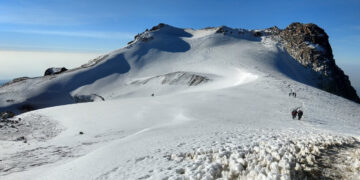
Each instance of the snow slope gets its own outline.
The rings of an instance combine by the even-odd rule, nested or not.
[[[315,88],[316,82],[312,72],[295,61],[284,50],[277,40],[266,36],[258,37],[254,36],[252,31],[222,27],[227,33],[216,33],[220,28],[213,28],[198,30],[177,28],[166,25],[159,29],[142,33],[126,47],[99,58],[95,62],[59,75],[30,79],[0,88],[1,107],[15,109],[20,105],[30,104],[36,108],[50,107],[22,114],[13,119],[21,118],[15,128],[5,127],[0,129],[1,138],[0,171],[1,179],[218,179],[302,179],[306,177],[315,179],[321,176],[322,163],[317,160],[335,145],[345,152],[349,146],[353,155],[348,156],[351,163],[342,169],[342,179],[355,179],[359,177],[360,161],[356,147],[360,137],[360,118],[359,105],[350,101]],[[88,96],[93,94],[101,96],[105,101],[75,104],[74,96]],[[304,112],[303,120],[293,120],[290,116],[291,109],[301,107]],[[298,93],[296,98],[287,95],[292,91]],[[26,143],[17,139],[22,136],[26,139]],[[15,102],[6,102],[10,97]]]
[[[255,37],[251,31],[221,27],[229,31],[235,31],[231,34],[216,33],[217,28],[200,30],[182,29],[166,26],[156,31],[147,31],[142,34],[132,43],[126,47],[103,56],[84,66],[58,75],[28,79],[0,88],[0,110],[6,110],[10,109],[18,112],[22,110],[21,106],[27,105],[37,109],[41,108],[74,103],[74,96],[96,94],[102,96],[106,100],[124,97],[149,95],[155,91],[161,94],[182,90],[182,87],[168,86],[157,86],[153,84],[137,85],[132,82],[142,79],[151,78],[181,71],[190,75],[194,73],[203,73],[210,78],[220,78],[220,81],[212,81],[216,87],[232,86],[238,80],[232,76],[238,76],[242,73],[261,74],[261,73],[286,76],[292,79],[312,85],[317,84],[310,79],[309,72],[299,64],[294,61],[290,61],[291,57],[276,45],[277,42],[272,40],[268,37]],[[218,82],[223,84],[215,84]]]

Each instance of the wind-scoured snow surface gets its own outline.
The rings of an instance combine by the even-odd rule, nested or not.
[[[322,177],[333,179],[359,179],[360,161],[359,157],[360,117],[359,105],[343,98],[325,92],[313,87],[316,83],[312,72],[301,65],[285,52],[277,40],[264,36],[256,38],[251,31],[226,28],[226,33],[216,33],[216,28],[197,30],[176,28],[166,25],[160,29],[143,33],[133,42],[126,47],[94,60],[91,64],[57,75],[25,80],[5,86],[0,89],[1,108],[14,108],[20,105],[31,105],[38,108],[50,107],[22,114],[12,119],[13,128],[8,121],[0,130],[0,179],[209,179],[318,179]],[[300,121],[290,117],[291,110],[300,106],[305,113]],[[85,101],[98,101],[87,103],[75,103],[76,96]],[[289,92],[296,92],[298,97],[288,96]]]

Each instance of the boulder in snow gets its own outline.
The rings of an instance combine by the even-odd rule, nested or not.
[[[78,103],[90,102],[99,101],[105,101],[105,100],[102,96],[95,94],[91,94],[89,95],[76,95],[73,97],[75,102]]]
[[[5,111],[0,113],[0,118],[2,119],[6,119],[11,118],[15,116],[15,113],[14,113],[10,111]]]
[[[45,71],[44,76],[50,75],[59,74],[68,70],[67,68],[63,67],[52,67],[50,68],[49,68]]]
[[[36,110],[37,108],[30,104],[25,104],[21,105],[19,108],[18,106],[18,110],[20,110],[22,112],[26,112]]]
[[[261,37],[262,35],[263,34],[259,31],[254,31],[253,34],[255,37]]]

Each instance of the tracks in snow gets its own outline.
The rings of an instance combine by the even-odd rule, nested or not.
[[[178,162],[179,164],[171,178],[186,179],[217,179],[221,178],[233,180],[240,179],[270,179],[301,180],[305,179],[312,180],[316,180],[320,179],[327,180],[333,180],[340,179],[351,180],[359,178],[360,158],[360,142],[352,137],[335,136],[327,135],[318,135],[314,137],[295,140],[285,140],[277,141],[277,143],[261,142],[250,147],[242,147],[238,146],[230,147],[223,147],[218,150],[198,151],[167,155],[168,160]],[[275,139],[282,138],[273,136]]]
[[[356,140],[356,142],[352,144],[337,145],[329,146],[326,150],[322,151],[317,161],[318,162],[317,166],[318,169],[315,174],[318,178],[314,177],[317,179],[332,180],[340,179],[347,180],[353,180],[360,179],[360,142]]]

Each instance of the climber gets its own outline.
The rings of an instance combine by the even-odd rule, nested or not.
[[[289,96],[292,96],[296,98],[296,93],[292,91],[289,93]]]
[[[298,113],[297,109],[295,109],[290,113],[292,114],[292,118],[295,119]]]
[[[302,118],[303,112],[302,110],[298,109],[297,112],[298,116],[298,120],[300,120]]]

